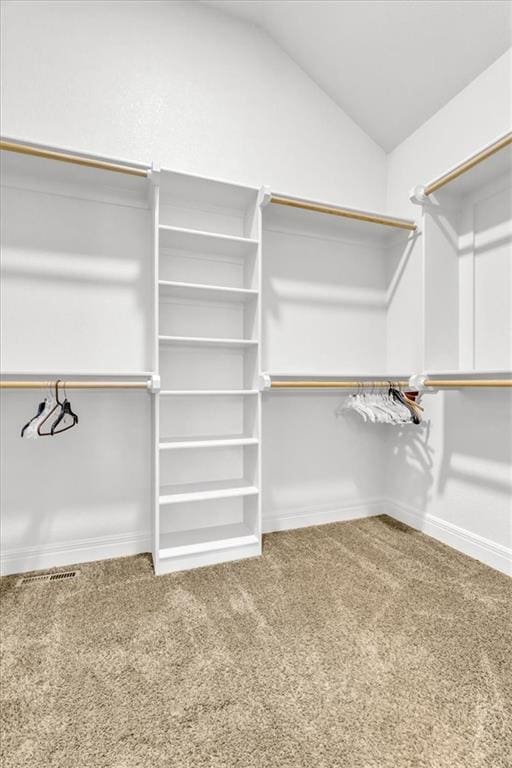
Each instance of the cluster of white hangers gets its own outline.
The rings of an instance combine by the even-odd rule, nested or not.
[[[336,416],[340,416],[348,411],[353,411],[360,415],[366,422],[400,425],[411,423],[419,425],[422,421],[423,409],[419,403],[420,395],[416,392],[405,392],[390,382],[388,389],[383,391],[372,390],[366,391],[361,384],[361,390],[349,396],[336,410]]]

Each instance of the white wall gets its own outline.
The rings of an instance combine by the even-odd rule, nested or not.
[[[256,27],[195,2],[74,2],[31,1],[2,3],[3,57],[2,132],[7,135],[145,162],[203,175],[211,175],[258,186],[263,183],[281,191],[363,207],[382,208],[385,192],[385,153],[314,84],[271,39]]]
[[[399,440],[390,431],[388,449],[387,494],[393,503],[391,511],[439,538],[498,567],[510,569],[512,538],[512,441],[511,400],[509,394],[492,390],[478,392],[468,391],[426,395],[425,401],[431,424],[429,437]],[[417,185],[426,183],[480,148],[511,129],[512,55],[510,50],[390,154],[388,162],[387,208],[397,214],[418,216],[421,210],[407,201],[407,191]],[[401,345],[408,350],[406,364],[412,360],[415,345],[420,366],[425,367],[423,343],[423,303],[420,295],[425,259],[429,259],[429,250],[423,251],[424,237],[420,236],[395,293],[391,310],[395,329],[401,325],[404,331],[395,344],[388,338],[393,354],[399,357]],[[511,279],[504,270],[501,276],[504,284]],[[455,305],[453,323],[457,323],[457,309]]]
[[[200,4],[173,2],[2,2],[2,133],[8,136],[161,165],[203,175],[215,175],[235,181],[366,208],[384,208],[386,155],[260,30]],[[19,440],[18,429],[38,401],[36,393],[3,394],[3,514],[2,551],[10,571],[147,550],[150,527],[149,419],[147,395],[73,394],[71,401],[82,419],[78,428],[48,446],[42,439],[35,444]],[[122,346],[126,370],[142,367],[151,354],[143,348],[150,308],[130,314],[130,336],[136,343]],[[92,300],[89,321],[85,310],[73,361],[58,363],[62,345],[53,346],[52,367],[66,364],[67,370],[83,369],[84,327],[99,329]],[[134,298],[137,285],[126,285],[124,304],[115,285],[118,274],[97,289],[115,319],[127,312],[126,290]],[[43,368],[44,354],[24,360],[8,346],[10,366],[30,370]],[[267,441],[299,422],[294,410],[267,431]],[[27,293],[31,272],[23,273],[24,286],[15,274],[8,283]],[[109,370],[108,359],[95,357],[95,366]],[[61,269],[70,262],[69,248],[56,266]],[[323,404],[322,417],[334,420],[330,406]],[[50,316],[57,316],[63,307],[56,299]],[[352,500],[358,486],[351,484],[345,495]],[[40,332],[44,330],[40,315],[32,318]],[[72,287],[60,280],[60,290],[69,292]],[[19,305],[10,300],[11,314]],[[24,325],[23,340],[31,338]],[[20,252],[16,258],[28,263]]]
[[[2,502],[1,533],[2,568],[7,572],[18,572],[150,550],[149,502],[150,494],[150,443],[148,426],[150,422],[150,399],[145,392],[121,391],[112,396],[105,391],[74,391],[68,393],[73,409],[79,417],[79,425],[58,438],[20,439],[20,429],[35,412],[42,393],[35,391],[4,391],[0,399],[1,429],[0,433]]]

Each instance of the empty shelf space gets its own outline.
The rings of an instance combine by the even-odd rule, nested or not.
[[[159,283],[160,290],[162,295],[168,297],[183,298],[201,301],[236,302],[244,302],[253,299],[258,296],[258,291],[250,289],[200,284],[161,280]]]
[[[222,396],[241,395],[243,396],[258,395],[260,390],[252,389],[209,390],[192,389],[193,390],[188,389],[186,390],[161,390],[159,395],[164,396],[216,396],[214,395]]]
[[[211,347],[238,348],[252,347],[257,346],[258,340],[240,339],[210,338],[202,337],[168,336],[159,336],[159,341],[161,345],[173,345],[188,346]]]
[[[259,189],[224,180],[192,175],[167,169],[162,169],[160,175],[160,204],[166,206],[172,206],[203,207],[208,211],[213,205],[216,210],[225,209],[232,213],[244,217],[249,209],[257,204]]]
[[[243,237],[172,226],[160,225],[159,230],[159,242],[161,248],[200,253],[218,254],[229,256],[244,256],[254,252],[258,244],[258,240]]]
[[[159,500],[160,505],[175,504],[224,498],[229,498],[258,495],[258,488],[250,484],[245,478],[239,479],[208,482],[177,485],[161,486]]]
[[[230,524],[161,534],[159,553],[160,558],[168,558],[232,547],[236,547],[259,543],[259,539],[249,526],[243,523]]]
[[[259,444],[256,437],[240,435],[209,436],[195,436],[179,437],[161,438],[159,445],[160,450],[166,450],[194,448],[217,448],[243,446]]]

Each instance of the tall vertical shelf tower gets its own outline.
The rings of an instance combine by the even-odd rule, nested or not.
[[[152,173],[154,194],[155,333],[154,368],[160,378],[160,391],[155,395],[153,409],[154,473],[154,564],[157,575],[261,554],[260,452],[261,398],[259,392],[261,313],[261,210],[259,189],[162,170]]]

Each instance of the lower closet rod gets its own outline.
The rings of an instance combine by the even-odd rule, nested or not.
[[[147,389],[150,383],[146,381],[133,381],[129,382],[111,381],[59,381],[59,384],[66,389]],[[54,385],[54,381],[0,381],[0,388],[5,389],[20,389],[47,388]]]

